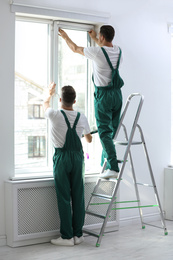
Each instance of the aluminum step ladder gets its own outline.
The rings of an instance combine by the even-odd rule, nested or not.
[[[145,225],[149,225],[160,228],[163,228],[165,236],[168,234],[167,230],[159,197],[151,165],[145,142],[143,133],[141,128],[138,123],[138,121],[144,100],[144,98],[140,93],[135,93],[130,95],[127,99],[123,112],[121,116],[119,125],[116,133],[114,138],[115,142],[115,145],[122,145],[126,147],[124,155],[123,160],[119,161],[121,164],[119,175],[117,179],[113,178],[108,179],[104,179],[99,177],[92,193],[90,199],[86,208],[86,215],[91,215],[102,219],[103,221],[99,234],[91,230],[83,228],[83,232],[93,236],[97,237],[96,247],[100,246],[102,238],[104,235],[105,229],[110,216],[112,210],[127,209],[138,208],[142,227],[144,230]],[[142,145],[144,149],[145,154],[152,184],[139,183],[137,182],[132,157],[131,151],[130,149],[132,145]],[[121,182],[125,166],[129,158],[136,197],[136,201],[129,201],[117,202],[117,196],[118,190]],[[143,216],[142,209],[147,207],[157,207],[159,211],[161,222],[161,227],[152,225],[143,221]],[[125,116],[129,106],[130,102],[138,97],[137,111],[135,116],[129,137],[128,138],[127,130],[124,124],[123,124]],[[146,187],[152,187],[154,190],[154,192],[156,203],[155,205],[141,205],[141,202],[139,194],[138,185],[142,185]],[[99,187],[103,181],[114,182],[114,187],[111,195],[107,195],[99,193]],[[105,214],[99,214],[91,209],[92,205],[98,205],[98,206],[107,204],[107,210]],[[127,207],[120,208],[116,207],[117,203],[127,203],[131,203],[136,202],[137,206]],[[119,133],[122,128],[125,136],[125,141],[116,141]],[[134,133],[138,128],[140,139],[139,141],[133,141]],[[99,198],[99,203],[92,203],[94,198]],[[105,160],[101,173],[103,173],[106,167],[106,162]]]

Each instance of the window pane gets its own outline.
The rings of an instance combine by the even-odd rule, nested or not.
[[[39,118],[40,116],[39,109],[39,105],[34,105],[34,116],[35,118]]]
[[[58,40],[59,45],[58,46],[58,50],[59,54],[58,59],[58,81],[59,91],[63,86],[68,85],[70,85],[74,87],[77,93],[77,101],[74,107],[79,111],[85,114],[87,113],[86,108],[87,87],[88,81],[88,77],[87,79],[88,72],[87,59],[81,55],[73,53],[61,37],[59,37]],[[83,31],[69,30],[65,30],[71,39],[75,41],[79,46],[86,47],[87,45],[87,32]]]
[[[46,141],[44,136],[40,136],[40,157],[42,157],[46,156],[46,145],[45,147]]]
[[[22,21],[16,21],[15,55],[15,165],[16,169],[29,168],[44,166],[47,166],[47,161],[45,147],[47,147],[45,141],[40,143],[40,136],[47,137],[47,120],[43,118],[42,104],[41,97],[48,83],[49,59],[49,47],[48,24]]]
[[[58,39],[58,78],[59,94],[61,88],[65,85],[71,85],[75,88],[77,95],[77,101],[75,105],[74,104],[74,109],[86,115],[88,119],[91,129],[91,131],[96,129],[96,125],[94,113],[94,87],[91,78],[91,70],[90,72],[91,65],[87,59],[83,56],[79,54],[73,53],[69,48],[63,39],[60,36]],[[100,171],[101,151],[102,151],[100,142],[98,134],[93,135],[93,140],[91,144],[87,144],[83,137],[82,143],[84,149],[85,159],[85,173],[96,173]],[[65,30],[71,39],[79,46],[86,47],[89,45],[87,33],[86,31],[69,30]]]
[[[28,157],[33,157],[33,137],[32,136],[30,137],[29,135],[28,140]]]

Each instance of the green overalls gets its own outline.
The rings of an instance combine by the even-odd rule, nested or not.
[[[121,54],[121,49],[116,69],[114,69],[106,52],[104,48],[101,48],[112,70],[112,77],[111,82],[108,86],[100,87],[94,84],[95,88],[94,99],[95,114],[98,131],[103,149],[102,156],[101,164],[102,166],[106,157],[107,161],[107,165],[106,169],[110,169],[119,172],[119,168],[118,166],[116,153],[115,146],[113,142],[113,138],[115,134],[118,127],[120,116],[122,104],[122,94],[120,89],[124,83],[120,76],[118,71]],[[94,83],[94,78],[93,81]]]
[[[82,175],[84,158],[83,153],[81,141],[79,137],[76,132],[76,126],[80,116],[79,111],[76,118],[72,129],[65,112],[61,110],[66,122],[68,129],[66,135],[65,145],[61,148],[55,148],[55,151],[53,159],[53,168],[55,185],[57,197],[59,213],[60,217],[60,231],[62,239],[70,239],[75,236],[79,237],[82,236],[82,228],[84,224],[85,213],[84,194],[84,190],[83,173]]]

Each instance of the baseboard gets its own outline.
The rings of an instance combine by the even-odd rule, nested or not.
[[[53,238],[56,238],[61,235],[60,234],[58,231],[55,237],[50,237],[48,236],[43,238],[31,239],[20,241],[13,242],[12,246],[11,244],[10,246],[12,247],[16,247],[30,245],[42,243],[44,243],[51,242],[49,241]],[[110,221],[112,222],[108,222],[106,228],[105,227],[105,232],[109,232],[118,231],[119,227],[117,221]],[[85,228],[93,230],[100,230],[100,229],[102,225],[99,222],[98,224],[88,225],[84,226]],[[6,240],[5,238],[5,244],[3,245],[6,245]],[[84,235],[85,237],[85,234]]]
[[[122,218],[119,220],[119,224],[117,221],[112,221],[107,223],[107,225],[105,231],[106,232],[118,231],[119,230],[119,226],[126,226],[134,224],[139,224],[140,226],[140,217],[138,216],[133,216],[135,217]],[[34,244],[43,243],[49,242],[52,237],[47,237],[45,238],[36,239],[32,239],[29,241],[25,241],[15,242],[13,245],[13,247],[15,247]],[[159,213],[154,213],[156,214],[148,214],[143,216],[145,220],[145,222],[149,222],[147,223],[158,221],[160,220],[160,216]],[[95,230],[102,228],[100,223],[98,224],[84,226],[84,228]],[[6,236],[0,236],[0,246],[5,246],[6,244]]]
[[[29,239],[21,241],[16,241],[12,243],[9,245],[7,246],[13,247],[11,248],[23,246],[33,245],[45,243],[49,243],[52,238],[56,238],[60,236],[59,232],[58,234],[57,232],[57,236],[53,237],[52,236],[50,237],[41,238],[33,239]]]
[[[5,246],[7,244],[7,240],[5,234],[4,236],[0,236],[0,247],[3,246]]]

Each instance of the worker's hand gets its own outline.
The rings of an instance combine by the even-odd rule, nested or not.
[[[53,82],[51,82],[48,87],[49,95],[52,96],[55,94],[55,90],[56,84]]]
[[[67,33],[63,30],[59,28],[59,34],[58,35],[62,37],[64,39],[66,39],[68,37]]]
[[[90,30],[88,33],[89,35],[93,40],[96,39],[96,35],[97,35],[95,31],[94,30]]]

